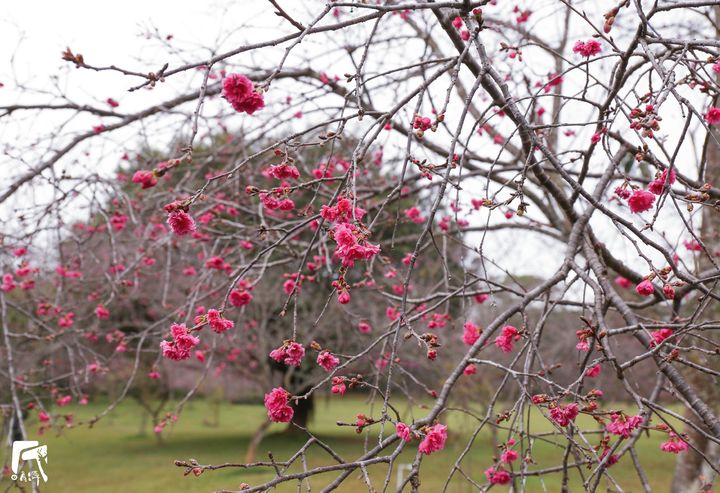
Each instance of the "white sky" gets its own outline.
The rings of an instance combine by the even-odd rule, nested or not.
[[[0,79],[6,86],[0,94],[0,102],[7,103],[15,100],[13,74],[17,75],[19,83],[26,83],[36,87],[42,87],[49,82],[51,77],[68,68],[69,64],[61,59],[61,52],[68,46],[76,53],[82,53],[87,63],[94,65],[115,65],[141,72],[158,69],[163,62],[169,62],[171,66],[186,60],[189,51],[204,57],[210,53],[201,47],[213,46],[227,49],[233,39],[224,39],[230,29],[249,23],[260,25],[260,19],[267,20],[267,16],[258,16],[260,4],[257,0],[200,2],[187,0],[159,1],[125,0],[121,2],[110,2],[83,0],[67,2],[29,0],[20,2],[6,2],[0,15],[0,44],[2,56],[0,63]],[[139,91],[129,96],[126,92],[130,79],[112,74],[98,74],[83,70],[78,72],[81,76],[92,80],[94,84],[83,84],[84,80],[72,77],[77,87],[68,87],[68,91],[97,89],[100,93],[92,95],[103,99],[112,96],[123,104],[123,108],[148,98],[148,92]],[[145,35],[155,29],[163,36],[172,35],[171,45],[183,51],[183,56],[179,57],[153,40],[148,40]],[[228,25],[228,19],[233,19],[232,27]],[[157,99],[157,91],[151,97]]]

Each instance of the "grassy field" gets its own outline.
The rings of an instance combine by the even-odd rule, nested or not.
[[[220,489],[233,489],[243,482],[254,485],[274,475],[270,472],[227,469],[206,472],[199,477],[183,476],[182,470],[173,464],[173,460],[193,458],[204,464],[243,461],[249,441],[264,417],[263,406],[221,404],[219,426],[210,426],[206,423],[214,414],[208,402],[200,400],[187,405],[176,425],[165,430],[165,445],[158,445],[151,431],[144,435],[139,434],[140,410],[134,402],[126,402],[91,429],[80,427],[56,435],[48,433],[41,437],[36,434],[38,423],[31,419],[27,424],[30,437],[48,445],[48,464],[44,467],[50,481],[41,489],[43,493],[211,492]],[[339,428],[334,423],[336,419],[352,421],[358,412],[369,412],[363,401],[349,398],[335,398],[318,402],[311,430],[332,446],[347,461],[361,454],[365,434],[357,435],[352,428]],[[421,491],[432,492],[440,491],[458,453],[465,447],[473,422],[456,415],[449,418],[450,436],[446,450],[426,458],[421,471]],[[654,433],[641,439],[639,446],[641,462],[655,490],[665,492],[672,477],[674,455],[660,452],[661,435]],[[268,450],[279,460],[287,459],[305,439],[285,432],[283,426],[275,425],[258,449],[258,460],[266,460]],[[481,433],[462,464],[464,472],[480,483],[484,483],[483,470],[492,464],[493,450],[489,434]],[[642,491],[630,459],[627,455],[609,471],[625,492]],[[559,464],[563,450],[548,444],[538,443],[533,450],[534,469]],[[560,479],[560,474],[528,480],[526,491],[559,491]],[[353,474],[338,491],[349,493],[367,491],[358,474]],[[308,456],[309,466],[333,463],[328,455],[317,447]],[[86,418],[102,409],[99,404],[62,410],[76,413],[78,419]],[[386,471],[384,465],[370,467],[369,473],[375,487],[381,489]],[[457,476],[447,490],[453,492],[477,491]],[[337,473],[311,479],[312,491],[318,491],[335,477]],[[299,491],[297,483],[286,482],[275,490],[281,492]],[[552,430],[542,417],[532,420],[535,428]],[[414,452],[413,447],[401,456],[401,463],[411,463]],[[598,491],[615,491],[610,482],[603,478]],[[581,491],[578,472],[572,474],[573,491]],[[4,478],[0,487],[7,487],[9,479]]]

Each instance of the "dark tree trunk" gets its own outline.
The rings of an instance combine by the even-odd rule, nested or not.
[[[15,415],[12,419],[12,441],[18,441],[25,440],[22,429],[20,425],[20,420],[24,419],[23,415],[19,416]]]
[[[698,491],[701,484],[702,469],[705,461],[701,455],[692,449],[688,450],[678,455],[676,462],[675,472],[671,489],[672,493],[682,493],[690,491]],[[714,387],[713,377],[694,371],[689,371],[684,373],[687,380],[693,387],[701,399],[716,410],[718,397]],[[706,437],[691,426],[687,425],[682,429],[689,442],[698,450],[713,460],[714,451]],[[686,419],[707,433],[712,434],[701,420],[688,407],[683,414]]]
[[[294,414],[291,425],[289,424],[287,431],[297,431],[297,428],[293,425],[297,425],[304,428],[307,428],[308,424],[312,417],[314,409],[314,394],[311,394],[308,398],[297,401],[293,404]],[[308,391],[310,387],[309,387],[302,390],[299,394],[302,394]]]

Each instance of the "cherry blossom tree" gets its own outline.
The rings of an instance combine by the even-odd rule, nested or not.
[[[83,56],[83,46],[64,49],[59,77],[69,83],[112,77],[125,81],[128,92],[84,100],[57,84],[52,91],[4,80],[0,122],[5,135],[0,205],[3,216],[1,305],[3,404],[14,436],[28,437],[23,420],[35,414],[44,428],[97,423],[122,401],[162,383],[185,391],[173,412],[153,415],[156,433],[182,417],[182,409],[206,382],[229,375],[244,379],[269,417],[254,444],[271,422],[282,422],[308,439],[290,459],[206,465],[193,459],[175,461],[187,475],[234,467],[274,470],[271,481],[231,488],[261,492],[286,483],[298,486],[322,474],[325,492],[361,478],[357,489],[422,491],[425,456],[459,450],[445,482],[483,491],[500,484],[522,492],[529,478],[560,473],[564,492],[575,477],[591,492],[602,483],[622,491],[623,480],[612,473],[617,461],[631,463],[645,492],[652,488],[637,445],[651,435],[664,437],[658,452],[678,455],[673,491],[710,491],[719,463],[718,328],[720,153],[719,55],[720,9],[715,1],[512,2],[501,0],[268,1],[262,4],[265,29],[237,33],[200,53],[174,45],[173,36],[150,32],[147,39],[164,50],[166,61],[129,67]],[[308,418],[314,397],[325,393],[338,400],[357,393],[368,397],[350,426],[370,437],[354,458],[342,457],[313,434]],[[87,403],[109,372],[120,382],[109,406],[86,424],[61,411],[70,402]],[[499,453],[487,457],[481,476],[465,472],[466,460],[479,432],[491,429]],[[312,446],[327,453],[327,464],[294,472]],[[415,451],[409,474],[393,485],[400,452]],[[471,417],[475,428],[468,436],[452,432],[451,415]],[[539,442],[558,451],[552,464],[532,460]],[[381,483],[370,478],[369,467],[384,470]]]

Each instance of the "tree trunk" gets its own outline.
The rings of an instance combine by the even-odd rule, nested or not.
[[[248,449],[244,461],[246,463],[250,463],[255,462],[257,453],[257,449],[262,440],[271,424],[271,420],[265,420],[260,426],[254,435],[248,446]]]
[[[707,478],[702,479],[704,466],[706,462],[700,454],[689,448],[686,452],[678,454],[671,493],[681,493],[689,491],[698,491]],[[720,398],[716,386],[715,378],[701,373],[690,368],[683,371],[684,376],[700,397],[710,408],[716,411],[720,408]],[[704,181],[717,186],[720,181],[720,147],[717,142],[720,138],[720,132],[715,126],[711,126],[704,145],[705,167],[706,171]],[[720,251],[720,216],[712,207],[703,207],[700,236],[707,249],[711,252]],[[696,449],[700,451],[714,463],[718,462],[718,450],[704,436],[689,425],[685,425],[684,430],[688,440]],[[684,412],[684,417],[695,425],[708,432],[702,421],[687,407]],[[716,29],[716,35],[720,37],[720,5],[714,7],[714,18]],[[708,261],[700,263],[701,270],[713,267]],[[713,367],[718,366],[707,360],[698,362],[706,366]],[[712,105],[717,104],[717,99]],[[712,338],[712,334],[707,335]]]
[[[155,436],[156,441],[156,445],[161,446],[165,445],[164,444],[163,433],[155,433],[154,431],[153,435]],[[153,428],[155,428],[159,423],[160,422],[156,414],[152,419],[153,424]]]
[[[314,394],[311,394],[308,398],[297,401],[293,404],[294,412],[293,418],[286,431],[291,432],[299,431],[295,426],[296,425],[303,428],[307,428],[309,422],[312,417],[314,408]],[[307,392],[309,388],[303,390],[300,394]]]
[[[139,436],[143,436],[146,435],[147,431],[147,426],[149,421],[148,417],[148,413],[143,412],[142,414],[141,412],[141,419],[139,428],[138,433]]]
[[[677,456],[675,471],[672,486],[672,493],[684,493],[690,491],[700,491],[702,471],[706,460],[691,448]],[[683,373],[688,382],[696,391],[699,397],[713,409],[717,409],[718,397],[714,387],[714,378],[691,369]],[[711,447],[706,437],[689,425],[685,425],[683,432],[687,437],[687,441],[713,461],[717,462],[716,447]],[[683,414],[685,418],[706,432],[711,433],[700,419],[688,407]]]

